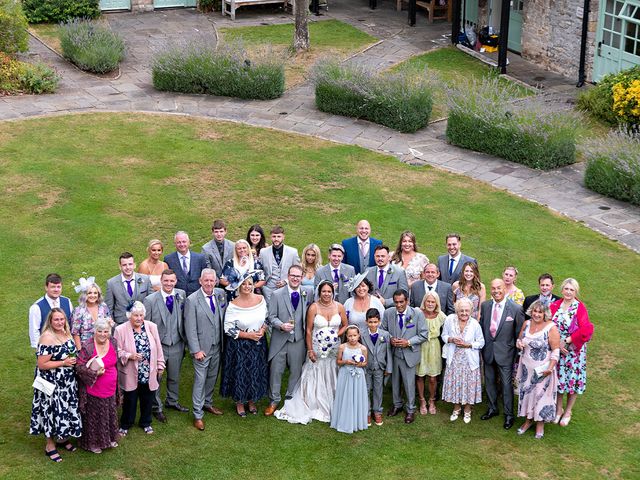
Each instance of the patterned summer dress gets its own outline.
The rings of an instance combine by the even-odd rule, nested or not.
[[[467,349],[456,346],[451,363],[446,367],[443,382],[442,395],[442,399],[447,402],[461,405],[480,403],[482,400],[482,393],[480,368],[471,369],[466,351]],[[471,321],[468,321],[463,332],[453,332],[459,337],[464,337]],[[457,321],[455,329],[459,330],[457,326]]]
[[[462,298],[467,298],[472,302],[473,306],[471,317],[477,320],[480,317],[478,317],[480,305],[480,299],[479,295],[473,293],[466,295],[459,287],[454,292],[454,297],[456,302]]]
[[[528,322],[522,340],[525,345],[519,364],[517,374],[519,389],[518,416],[524,417],[537,421],[552,422],[556,413],[557,385],[558,381],[556,371],[546,377],[537,375],[535,368],[547,364],[553,357],[557,359],[558,351],[554,355],[549,344],[549,332],[554,325],[550,323],[543,329],[533,334],[528,331],[532,322]]]
[[[78,394],[76,378],[73,367],[61,367],[45,370],[37,369],[36,374],[55,385],[55,389],[50,396],[35,388],[30,425],[30,434],[35,435],[43,434],[47,437],[62,439],[70,437],[80,437],[82,433],[82,424],[78,406]],[[77,351],[74,340],[70,339],[59,345],[38,345],[37,356],[51,355],[51,360],[60,361],[70,355],[75,355]]]
[[[580,394],[584,393],[586,386],[586,350],[587,344],[585,343],[577,352],[571,343],[568,347],[568,355],[561,355],[558,364],[558,393]],[[578,308],[579,302],[575,299],[567,311],[562,310],[562,305],[557,311],[552,319],[558,328],[562,342],[570,336],[569,330],[573,317],[576,313]]]

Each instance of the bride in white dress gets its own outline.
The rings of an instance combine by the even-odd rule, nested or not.
[[[283,408],[273,413],[276,418],[293,423],[307,424],[313,419],[329,423],[334,398],[337,379],[337,367],[336,358],[341,336],[347,327],[347,319],[344,306],[334,300],[334,288],[333,283],[325,280],[318,284],[319,299],[308,308],[306,319],[306,341],[308,357],[303,366],[301,377],[291,399],[286,400]],[[328,336],[335,340],[326,341]]]

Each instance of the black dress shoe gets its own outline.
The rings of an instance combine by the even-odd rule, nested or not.
[[[173,409],[182,413],[186,413],[189,412],[189,408],[183,406],[178,403],[171,405],[165,403],[165,408],[168,408]]]
[[[162,411],[155,411],[157,412],[153,412],[153,416],[160,422],[162,423],[166,423],[167,421],[167,419],[165,415]]]
[[[402,410],[402,408],[401,407],[397,407],[393,406],[387,413],[387,417],[388,416],[392,417],[398,415]]]
[[[510,415],[506,415],[508,416],[505,416],[504,426],[503,424],[504,429],[508,430],[509,429],[514,425],[514,417]]]
[[[414,413],[412,412],[405,414],[405,420],[404,420],[406,424],[409,424],[414,422]]]
[[[487,412],[481,416],[481,420],[487,420],[491,418],[499,415],[498,411],[490,409]]]

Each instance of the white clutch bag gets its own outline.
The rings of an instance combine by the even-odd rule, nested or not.
[[[39,376],[36,376],[32,386],[42,392],[49,396],[53,393],[56,387],[54,384],[46,380]]]
[[[97,356],[93,357],[86,363],[86,367],[96,372],[103,368],[104,368],[104,363],[103,361],[100,357]]]
[[[550,363],[551,362],[547,362],[533,369],[538,377],[542,377],[544,372],[549,369]]]

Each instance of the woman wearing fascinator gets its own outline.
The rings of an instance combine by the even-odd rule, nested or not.
[[[331,281],[323,280],[317,285],[317,301],[310,305],[307,311],[306,328],[306,344],[308,357],[303,366],[301,377],[298,385],[291,398],[285,401],[284,407],[273,414],[276,418],[293,423],[307,424],[314,419],[324,422],[330,421],[335,392],[337,377],[337,368],[336,359],[341,336],[347,328],[347,319],[344,306],[334,300],[334,286]]]
[[[370,281],[366,278],[366,271],[357,275],[350,280],[348,284],[348,289],[352,296],[345,302],[344,306],[349,323],[358,327],[360,331],[365,331],[367,327],[366,318],[366,312],[371,308],[378,310],[380,314],[380,318],[382,318],[385,310],[384,306],[379,299],[371,294],[373,290],[373,286]]]
[[[78,304],[74,309],[71,316],[71,332],[77,349],[80,350],[84,342],[93,337],[94,333],[94,326],[97,321],[104,320],[112,322],[111,315],[108,306],[104,301],[100,287],[95,282],[95,276],[85,278],[80,278],[78,283],[75,287],[75,291],[79,294]]]
[[[246,240],[240,239],[235,242],[234,253],[233,258],[228,260],[224,265],[221,277],[219,282],[221,286],[226,287],[228,300],[231,301],[238,295],[238,282],[247,272],[252,271],[253,284],[256,294],[260,294],[260,289],[265,283],[262,265],[258,259],[253,253],[249,244]]]

